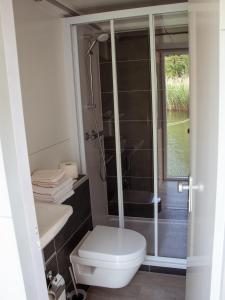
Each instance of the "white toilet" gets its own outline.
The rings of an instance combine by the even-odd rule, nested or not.
[[[70,260],[72,265],[75,278],[77,283],[112,288],[120,288],[126,286],[131,280],[145,259],[146,251],[146,240],[142,235],[132,230],[112,227],[97,225],[92,232],[88,232],[86,235],[77,246],[70,255]]]

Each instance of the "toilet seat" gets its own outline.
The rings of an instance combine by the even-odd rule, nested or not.
[[[129,283],[143,262],[146,254],[146,240],[142,235],[132,230],[128,229],[104,226],[97,225],[92,231],[87,233],[85,236],[75,248],[70,255],[70,260],[72,264],[75,277],[77,283],[100,286],[115,288],[123,287]]]

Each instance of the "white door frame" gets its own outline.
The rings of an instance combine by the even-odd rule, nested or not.
[[[215,204],[215,210],[213,216],[213,224],[214,228],[211,234],[212,256],[207,253],[203,256],[194,243],[195,235],[195,226],[189,228],[189,249],[187,283],[187,292],[191,290],[193,284],[198,286],[198,282],[189,278],[189,267],[195,266],[194,273],[197,279],[202,278],[202,274],[206,271],[209,282],[203,282],[202,286],[206,285],[207,297],[203,299],[217,300],[224,299],[224,277],[225,245],[225,203],[224,199],[225,191],[225,186],[224,182],[225,174],[225,141],[224,137],[225,127],[225,84],[225,15],[225,0],[209,1],[206,5],[203,3],[191,1],[189,9],[190,11],[189,15],[191,27],[190,29],[191,67],[190,82],[198,82],[198,76],[197,63],[198,55],[192,53],[197,53],[197,32],[198,34],[197,22],[201,19],[200,28],[204,29],[207,34],[207,29],[205,25],[212,26],[213,35],[217,37],[218,41],[214,42],[216,55],[216,72],[212,69],[212,78],[218,78],[214,91],[212,103],[216,103],[215,108],[218,114],[216,122],[217,130],[215,133],[217,140],[215,145],[217,146],[216,154],[213,158],[214,165],[216,169],[213,174],[216,178],[214,185],[215,189],[215,195],[213,195],[213,200]],[[197,85],[191,85],[191,99],[193,108],[191,111],[193,121],[197,119],[195,103],[198,87]],[[195,207],[196,203],[193,202],[193,211],[191,215],[191,224],[198,225],[195,214]],[[211,43],[210,36],[206,35],[203,39],[207,40]],[[194,169],[198,161],[192,161],[192,168]],[[209,51],[205,42],[200,45],[205,46],[205,51]],[[194,140],[196,140],[196,131],[193,127]],[[185,297],[187,298],[194,299],[191,293]],[[193,144],[191,148],[192,153],[196,152]],[[195,299],[200,299],[200,295],[196,293]],[[196,169],[191,171],[196,174]],[[202,270],[198,270],[198,267],[202,267]],[[210,49],[212,54],[214,49]],[[191,126],[195,126],[192,121]],[[201,221],[205,221],[202,217]]]
[[[13,9],[13,0],[0,0],[0,29],[2,33],[1,44],[1,95],[5,91],[4,97],[1,97],[0,124],[0,138],[4,170],[2,163],[0,167],[1,176],[7,184],[8,196],[2,199],[1,208],[7,205],[8,209],[8,214],[0,217],[11,220],[12,227],[9,225],[5,227],[4,235],[15,233],[15,242],[12,249],[8,249],[9,256],[5,256],[5,260],[8,265],[7,274],[3,274],[3,279],[9,280],[10,288],[12,289],[19,290],[18,287],[14,287],[14,278],[19,276],[13,273],[19,271],[19,268],[15,269],[13,262],[20,266],[20,277],[26,296],[20,299],[46,300],[48,299],[44,267],[36,218],[32,189],[24,123],[18,61],[15,29]],[[6,295],[3,293],[7,291],[7,286],[1,286],[1,294],[4,299],[12,299],[9,288]],[[18,257],[16,261],[10,255],[12,251],[17,251]],[[1,244],[0,252],[8,253],[4,249],[8,244]],[[21,294],[17,294],[15,298],[20,297]]]
[[[175,268],[179,263],[182,268],[186,267],[186,260],[173,258],[163,258],[158,256],[158,187],[157,144],[157,90],[156,67],[155,46],[154,15],[165,13],[188,12],[188,3],[180,3],[178,4],[162,5],[156,6],[106,12],[73,17],[65,19],[66,44],[66,48],[71,50],[67,63],[68,66],[74,66],[73,72],[74,76],[71,76],[71,95],[73,94],[78,111],[82,112],[82,102],[81,93],[79,85],[80,80],[78,48],[77,27],[79,25],[89,24],[98,22],[107,21],[110,23],[112,48],[112,60],[113,72],[112,76],[113,80],[114,109],[115,119],[119,119],[118,112],[118,94],[116,72],[115,41],[114,36],[114,20],[136,17],[148,17],[149,19],[150,40],[151,67],[151,75],[153,118],[153,138],[154,156],[153,160],[154,170],[154,200],[155,198],[154,207],[155,216],[154,221],[154,229],[155,249],[154,264],[158,260],[159,265],[161,264],[166,265],[166,260],[171,267],[172,264]],[[119,215],[119,221],[120,227],[124,227],[123,198],[121,163],[119,158],[117,162],[118,199]],[[117,152],[118,155],[120,152],[120,143],[119,124],[115,124],[115,137]],[[84,134],[82,130],[82,115],[77,116],[80,132],[79,136],[82,140],[81,145],[84,145]],[[82,169],[85,169],[85,158],[83,154],[79,160],[84,163]],[[147,256],[146,261],[147,265],[151,259],[151,256]],[[79,152],[84,154],[84,151]]]
[[[29,164],[26,143],[23,115],[20,83],[16,45],[15,29],[13,11],[12,0],[0,0],[0,29],[3,33],[3,37],[9,96],[7,100],[7,104],[10,108],[10,136],[12,142],[11,147],[12,152],[7,154],[7,143],[5,138],[1,132],[0,136],[3,150],[3,157],[5,168],[10,162],[15,171],[13,177],[6,173],[3,177],[8,186],[9,198],[9,205],[12,211],[12,218],[16,235],[18,250],[23,278],[27,299],[38,300],[48,299],[47,296],[43,264],[39,242],[38,232],[30,179]],[[225,76],[224,72],[225,58],[224,60],[225,46],[224,28],[221,29],[221,39],[222,43],[220,55],[222,66],[220,72],[220,100],[219,121],[219,139],[218,166],[217,195],[215,234],[214,238],[213,261],[212,291],[215,291],[216,287],[221,287],[221,272],[218,272],[218,266],[220,271],[224,257],[223,253],[225,225],[224,218],[224,201],[225,187],[224,183],[225,173],[225,143],[224,136],[225,126],[224,122],[225,108],[225,87],[224,82]],[[107,18],[113,19],[141,15],[146,15],[150,12],[144,8],[117,12],[98,14],[98,17],[91,20],[86,16],[76,18],[86,18],[86,23],[97,21]],[[164,9],[174,9],[175,6],[165,6],[151,7],[151,13],[158,13],[157,9],[161,8],[160,12]],[[187,3],[175,5],[183,11],[187,7]],[[12,264],[12,282],[13,284],[14,269]],[[73,24],[68,20],[68,27]],[[158,257],[153,257],[156,262]],[[1,165],[0,171],[4,171]],[[211,298],[215,300],[220,298]],[[80,24],[84,22],[80,20]],[[5,171],[8,172],[7,167]]]
[[[224,137],[225,127],[225,84],[224,86],[225,78],[225,16],[224,12],[225,6],[225,1],[223,1],[220,10],[221,12],[219,40],[220,38],[219,59],[220,64],[219,67],[219,93],[218,130],[218,146],[217,169],[217,188],[215,197],[216,203],[215,217],[214,238],[213,246],[212,269],[211,291],[210,300],[219,299],[224,299],[224,282],[222,278],[224,270],[225,252],[225,203],[224,199],[225,191],[225,186],[224,182],[225,174],[225,141]]]
[[[159,14],[168,13],[183,12],[188,11],[188,2],[183,2],[185,3],[181,3],[164,5],[151,6],[138,8],[113,11],[106,12],[93,14],[81,15],[82,16],[69,17],[65,19],[65,24],[70,26],[75,25],[88,24],[105,21],[116,20],[125,18],[140,17]]]

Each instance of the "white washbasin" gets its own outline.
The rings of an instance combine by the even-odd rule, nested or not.
[[[69,205],[50,203],[44,202],[40,202],[36,201],[35,204],[37,220],[39,232],[41,247],[43,249],[58,233],[66,223],[69,218],[72,214],[73,212],[73,208]]]

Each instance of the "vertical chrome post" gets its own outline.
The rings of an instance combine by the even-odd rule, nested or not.
[[[154,16],[153,14],[149,14],[149,20],[150,42],[150,50],[151,68],[151,72],[152,106],[152,111],[153,133],[153,159],[154,181],[154,234],[155,256],[158,256],[158,150],[157,143],[158,145],[157,130],[158,115],[157,102],[157,79],[156,66],[155,43],[155,29]]]
[[[120,228],[124,228],[124,214],[123,195],[122,176],[121,155],[120,133],[119,115],[118,96],[117,72],[116,61],[115,35],[114,24],[114,20],[110,20],[111,36],[111,42],[112,62],[112,66],[113,86],[113,90],[114,110],[114,114],[115,132],[116,154],[117,179],[118,202],[119,218],[119,226]]]

